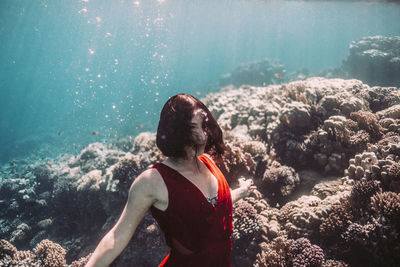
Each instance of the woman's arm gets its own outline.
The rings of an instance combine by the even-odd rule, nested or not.
[[[149,169],[140,174],[134,181],[130,189],[127,202],[123,211],[118,221],[112,229],[105,235],[96,248],[93,254],[86,265],[86,267],[108,266],[121,253],[128,243],[134,233],[136,228],[148,210],[156,200],[153,192],[155,192],[154,183],[154,169]]]
[[[243,198],[248,196],[255,188],[256,190],[256,186],[253,186],[253,181],[250,179],[245,180],[244,178],[240,178],[238,181],[239,183],[239,187],[233,190],[231,188],[231,193],[232,203],[234,203]]]

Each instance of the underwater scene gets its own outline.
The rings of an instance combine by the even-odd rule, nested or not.
[[[165,158],[156,145],[156,132],[162,106],[172,96],[179,93],[190,94],[201,100],[209,109],[222,129],[227,150],[218,165],[233,190],[241,177],[253,180],[257,189],[233,205],[232,266],[400,266],[400,3],[394,1],[198,0],[70,0],[62,1],[40,0],[0,0],[0,266],[84,266],[101,239],[115,225],[126,203],[130,186],[139,174]],[[128,245],[111,266],[158,266],[170,250],[159,226],[148,211],[140,223]]]

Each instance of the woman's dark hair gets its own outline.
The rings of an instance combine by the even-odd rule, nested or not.
[[[205,117],[203,120],[203,128],[206,132],[208,137],[205,152],[215,156],[221,156],[225,150],[225,146],[223,140],[222,130],[221,129],[209,110],[200,100],[188,94],[179,94],[170,98],[166,103],[161,111],[159,124],[157,130],[156,143],[158,147],[165,156],[172,157],[185,157],[186,153],[184,149],[185,146],[194,146],[194,143],[191,138],[191,134],[190,123],[193,117],[195,110],[200,109],[205,112]]]

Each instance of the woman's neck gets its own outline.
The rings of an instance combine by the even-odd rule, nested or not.
[[[166,160],[168,161],[178,168],[187,170],[198,171],[199,169],[199,159],[196,157],[198,156],[190,156],[192,157],[176,158],[170,157]]]

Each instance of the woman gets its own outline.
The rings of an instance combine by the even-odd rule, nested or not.
[[[253,188],[251,180],[239,179],[239,188],[230,190],[224,177],[210,156],[203,153],[207,152],[216,157],[220,157],[223,153],[225,148],[220,128],[210,112],[204,104],[193,96],[185,94],[178,94],[168,100],[162,110],[158,127],[156,142],[158,147],[167,159],[140,174],[133,182],[129,192],[127,203],[117,223],[104,237],[98,245],[86,266],[108,266],[122,251],[128,243],[140,221],[149,209],[164,233],[167,244],[171,247],[171,251],[159,266],[231,266],[230,261],[232,222],[232,203],[247,195]]]

